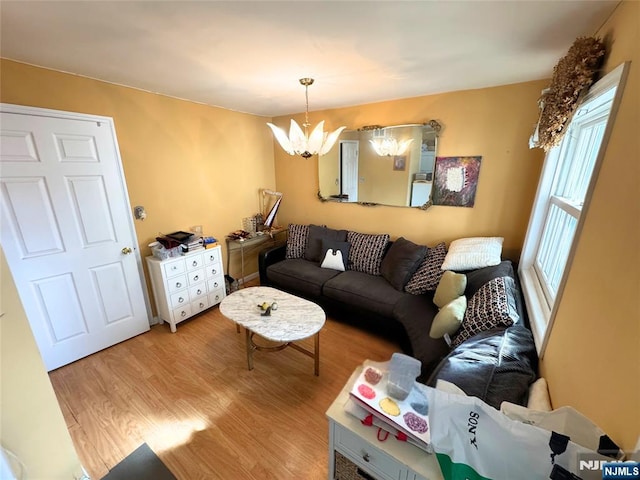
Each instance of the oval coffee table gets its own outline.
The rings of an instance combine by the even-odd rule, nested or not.
[[[238,325],[245,328],[248,369],[253,370],[253,351],[279,351],[289,346],[314,359],[314,375],[319,376],[319,333],[325,322],[325,312],[317,304],[285,292],[269,287],[248,287],[237,291],[224,298],[219,307],[221,313]],[[261,316],[262,310],[257,306],[264,302],[270,303],[277,302],[278,306],[277,310],[271,312],[271,316]],[[307,338],[314,336],[314,352],[307,350],[293,342]],[[255,334],[272,341],[282,343],[276,346],[261,346],[256,344],[253,339]]]

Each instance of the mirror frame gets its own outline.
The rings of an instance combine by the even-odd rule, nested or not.
[[[400,127],[415,126],[421,125],[425,127],[430,127],[434,131],[436,142],[436,155],[438,139],[443,126],[436,120],[432,119],[423,123],[418,123],[382,126],[383,125],[367,125],[359,128],[355,131],[361,132],[365,132],[392,127],[396,128]],[[382,203],[370,202],[347,202],[350,203],[368,207],[377,206],[384,206],[402,208],[411,208],[426,211],[433,205],[432,200],[433,190],[432,190],[426,203],[420,206],[390,205]],[[320,186],[318,186],[317,198],[322,202],[336,202],[336,200],[325,197],[321,194]],[[434,160],[434,174],[435,172],[435,158]],[[335,144],[339,146],[339,141]]]

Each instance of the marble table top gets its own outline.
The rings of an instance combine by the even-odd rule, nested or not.
[[[219,307],[221,313],[226,317],[262,337],[273,341],[284,342],[299,340],[309,337],[318,332],[324,325],[326,316],[321,307],[314,303],[304,299],[270,287],[248,287],[237,291],[224,298]],[[276,301],[279,309],[271,312],[271,316],[261,316],[262,310],[257,306],[265,302],[270,304]]]

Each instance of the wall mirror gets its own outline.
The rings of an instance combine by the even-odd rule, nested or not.
[[[319,186],[318,197],[323,201],[369,205],[381,205],[411,207],[426,209],[431,205],[431,193],[438,139],[441,126],[437,121],[433,120],[425,123],[388,126],[373,125],[354,130],[344,130],[335,146],[327,155],[319,157]]]

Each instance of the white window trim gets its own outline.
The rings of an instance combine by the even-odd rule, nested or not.
[[[558,288],[554,305],[549,305],[533,265],[541,229],[544,227],[548,199],[552,190],[556,170],[560,156],[560,148],[553,148],[546,155],[524,242],[518,271],[534,340],[539,357],[543,358],[558,310],[586,216],[585,214],[580,215],[564,271]],[[606,127],[582,208],[582,213],[588,212],[589,206],[611,133],[628,73],[630,62],[625,62],[594,84],[581,102],[583,104],[607,92],[612,88],[617,87]]]

